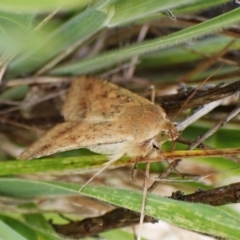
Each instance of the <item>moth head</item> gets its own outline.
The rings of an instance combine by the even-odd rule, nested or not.
[[[170,120],[166,120],[166,121],[163,126],[158,135],[157,136],[157,141],[160,142],[164,142],[168,140],[174,141],[178,136],[179,135],[177,130],[176,129],[174,125]]]
[[[158,150],[160,149],[162,144],[167,141],[169,140],[172,141],[173,145],[172,144],[172,149],[173,151],[175,147],[175,143],[174,140],[178,137],[178,133],[172,122],[169,121],[166,125],[167,128],[165,128],[160,131],[155,139],[155,142],[153,144],[153,149],[157,149]],[[153,155],[152,153],[152,157],[157,157],[156,155],[158,151],[154,151],[156,152]]]

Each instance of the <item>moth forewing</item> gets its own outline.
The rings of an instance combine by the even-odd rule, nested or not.
[[[64,140],[63,142],[61,135],[62,137],[65,133],[70,131],[73,127],[77,125],[77,123],[73,122],[64,122],[66,123],[59,124],[50,130],[43,136],[20,154],[18,158],[18,159],[25,160],[36,158],[53,154],[61,151],[75,149],[76,145],[76,143],[72,142],[68,142],[68,144],[64,145]]]
[[[131,136],[125,132],[119,130],[116,125],[108,122],[100,123],[89,123],[84,121],[80,123],[76,122],[66,122],[58,125],[50,130],[42,137],[32,145],[24,151],[23,151],[19,157],[19,159],[31,159],[49,155],[60,152],[76,149],[83,148],[87,148],[96,152],[108,155],[116,154],[115,151],[123,151],[122,149],[118,149],[114,148],[109,153],[109,145],[122,142],[131,141]],[[99,148],[102,147],[102,149],[98,151]],[[104,147],[104,146],[106,146],[106,151]]]
[[[150,101],[142,97],[116,85],[105,80],[99,79],[92,77],[84,77],[84,76],[74,80],[71,85],[65,102],[62,109],[62,113],[66,121],[82,121],[82,119],[87,119],[92,122],[108,121],[113,119],[117,119],[120,114],[125,111],[125,108],[129,106],[137,106],[145,104],[152,104]]]

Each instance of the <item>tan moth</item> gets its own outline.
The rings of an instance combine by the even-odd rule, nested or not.
[[[65,102],[62,109],[62,115],[64,116],[65,122],[57,125],[46,133],[46,134],[19,155],[19,159],[31,159],[69,150],[85,148],[97,153],[108,155],[109,160],[100,171],[95,174],[84,186],[112,163],[120,158],[125,154],[131,157],[147,157],[151,158],[159,156],[161,144],[167,140],[173,140],[178,137],[178,133],[173,124],[166,116],[165,112],[161,107],[142,97],[105,80],[89,77],[81,77],[74,79],[70,88]]]

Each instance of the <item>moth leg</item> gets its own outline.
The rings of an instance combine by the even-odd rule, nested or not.
[[[141,211],[139,223],[139,230],[137,238],[137,240],[141,240],[142,238],[141,239],[142,232],[142,228],[145,216],[145,211],[146,201],[147,197],[148,189],[147,181],[149,177],[150,167],[150,163],[148,160],[146,163],[145,175],[144,178],[143,189],[142,198]]]
[[[150,162],[148,160],[146,163],[146,167],[144,177],[143,191],[142,200],[141,211],[139,223],[139,230],[137,238],[137,240],[141,240],[142,230],[142,228],[144,220],[145,214],[145,210],[147,195],[148,191],[147,180],[149,177],[150,166]],[[151,101],[154,105],[155,101],[155,86],[153,85],[152,84],[149,88],[150,91],[151,89]],[[137,169],[137,162],[139,158],[136,158],[135,164],[134,164],[132,172],[132,180],[133,178],[134,170]],[[158,148],[157,152],[159,156],[161,153],[159,149]]]
[[[131,175],[132,181],[134,181],[134,178],[137,168],[138,170],[137,166],[138,162],[141,158],[142,157],[136,157],[135,160],[135,162],[132,168]]]
[[[73,220],[65,216],[63,216],[65,215],[61,213],[59,214],[58,214],[61,218],[71,223],[74,222]]]
[[[141,231],[144,220],[145,214],[145,208],[147,196],[147,192],[148,193],[154,190],[161,181],[154,181],[154,183],[148,188],[147,184],[147,180],[149,177],[150,163],[148,160],[146,163],[146,168],[144,182],[143,190],[142,205],[140,218],[139,227],[140,230],[139,231],[137,240],[140,240],[141,238]],[[177,159],[170,163],[166,170],[162,173],[160,175],[158,178],[158,179],[162,179],[167,177],[171,171],[172,170],[177,166],[180,161],[181,160]],[[165,161],[167,161],[166,159]],[[159,151],[160,153],[160,150]]]
[[[105,170],[113,163],[122,157],[125,154],[122,152],[118,154],[116,154],[111,156],[108,162],[106,162],[102,168],[97,172],[83,185],[81,187],[79,190],[80,193],[83,189],[84,188],[96,177],[99,175]]]
[[[169,175],[172,170],[173,170],[177,171],[176,170],[177,165],[180,163],[181,159],[177,159],[170,163],[169,163],[167,159],[165,161],[167,162],[168,166],[158,177],[156,177],[157,180],[152,183],[152,185],[148,188],[148,192],[151,192],[161,183],[161,179],[167,179],[165,178]]]
[[[170,163],[168,160],[168,159],[165,160],[166,162],[169,166],[170,167],[172,167],[172,171],[173,170],[178,174],[179,174],[181,178],[184,178],[184,175],[177,170],[176,168],[181,161],[181,159],[175,159]]]
[[[150,155],[152,159],[153,158],[159,157],[162,159],[160,160],[166,161],[167,161],[167,160],[164,155],[160,149],[159,147],[157,150],[156,148],[154,153],[151,154],[153,155]]]

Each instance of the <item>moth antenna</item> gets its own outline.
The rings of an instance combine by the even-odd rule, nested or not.
[[[219,68],[218,68],[208,77],[202,82],[201,82],[193,92],[187,99],[173,118],[173,121],[176,117],[182,110],[186,104],[195,94],[198,89],[200,89],[203,84],[204,84],[213,76],[222,68],[223,64],[221,64]],[[237,40],[235,39],[234,39],[228,43],[223,49],[214,56],[213,57],[211,60],[214,62],[219,58],[223,56],[227,51],[232,44]],[[208,66],[208,64],[206,65],[204,64],[198,67],[197,68],[197,69],[203,71],[205,68],[206,70],[206,66]]]
[[[110,159],[109,161],[105,163],[103,167],[97,172],[85,183],[81,187],[79,190],[80,193],[93,179],[99,175],[105,170],[114,162],[118,160],[121,156],[120,157],[118,156],[116,157],[115,155],[114,158]]]
[[[222,68],[223,64],[220,67],[214,71],[213,73],[197,86],[197,87],[189,96],[180,108],[175,115],[171,120],[174,121],[174,120],[183,109],[186,105],[193,97],[198,90],[213,76]]]

